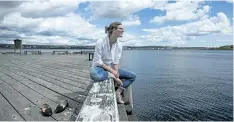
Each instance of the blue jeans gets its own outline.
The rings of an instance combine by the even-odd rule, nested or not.
[[[124,69],[119,68],[118,70],[119,74],[119,80],[120,78],[123,84],[124,85],[120,87],[126,88],[130,85],[135,81],[136,77],[135,73],[132,72]],[[91,79],[95,81],[102,81],[108,79],[108,71],[107,71],[101,67],[95,67],[91,69],[90,75]]]

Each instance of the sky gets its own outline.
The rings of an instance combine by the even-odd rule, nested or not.
[[[183,0],[174,1],[142,0],[69,0],[13,0],[0,0],[0,44],[13,44],[13,40],[17,38],[23,40],[23,44],[48,45],[88,45],[90,46],[95,45],[97,40],[106,37],[105,30],[104,28],[114,21],[122,22],[125,29],[124,36],[118,40],[125,46],[172,46],[195,47],[216,47],[224,45],[229,45],[233,44],[233,0],[217,1],[213,1],[197,0],[193,1]]]

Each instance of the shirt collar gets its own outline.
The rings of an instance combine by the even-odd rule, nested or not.
[[[109,46],[110,43],[109,36],[106,36],[106,39]],[[119,41],[118,37],[117,40],[115,43],[112,44],[118,43]]]

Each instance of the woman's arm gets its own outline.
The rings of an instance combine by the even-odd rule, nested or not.
[[[117,47],[116,54],[113,64],[113,69],[118,72],[115,74],[114,73],[115,77],[119,78],[118,67],[119,69],[119,62],[121,57],[122,49],[122,45],[118,43]]]
[[[116,74],[116,71],[111,68],[111,67],[104,64],[101,57],[102,57],[103,52],[102,45],[103,47],[102,42],[103,41],[98,41],[95,47],[94,58],[93,57],[94,63],[95,66],[99,66],[103,68],[113,74]]]
[[[101,66],[103,68],[111,73],[115,75],[117,72],[109,66],[108,66],[103,63]]]
[[[118,71],[119,65],[120,64],[113,64],[113,69],[117,71]]]

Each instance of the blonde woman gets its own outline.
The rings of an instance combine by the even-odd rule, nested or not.
[[[107,36],[103,39],[97,41],[95,48],[94,56],[92,64],[92,68],[90,74],[91,78],[95,81],[101,81],[105,80],[109,78],[113,78],[115,82],[119,85],[117,91],[116,89],[116,94],[117,102],[121,104],[125,103],[124,102],[121,95],[122,91],[135,81],[136,77],[136,76],[133,72],[119,68],[119,63],[121,56],[122,51],[122,47],[118,40],[119,37],[122,37],[124,30],[122,23],[118,22],[114,22],[109,25],[110,26],[105,28],[105,32],[107,33]]]

